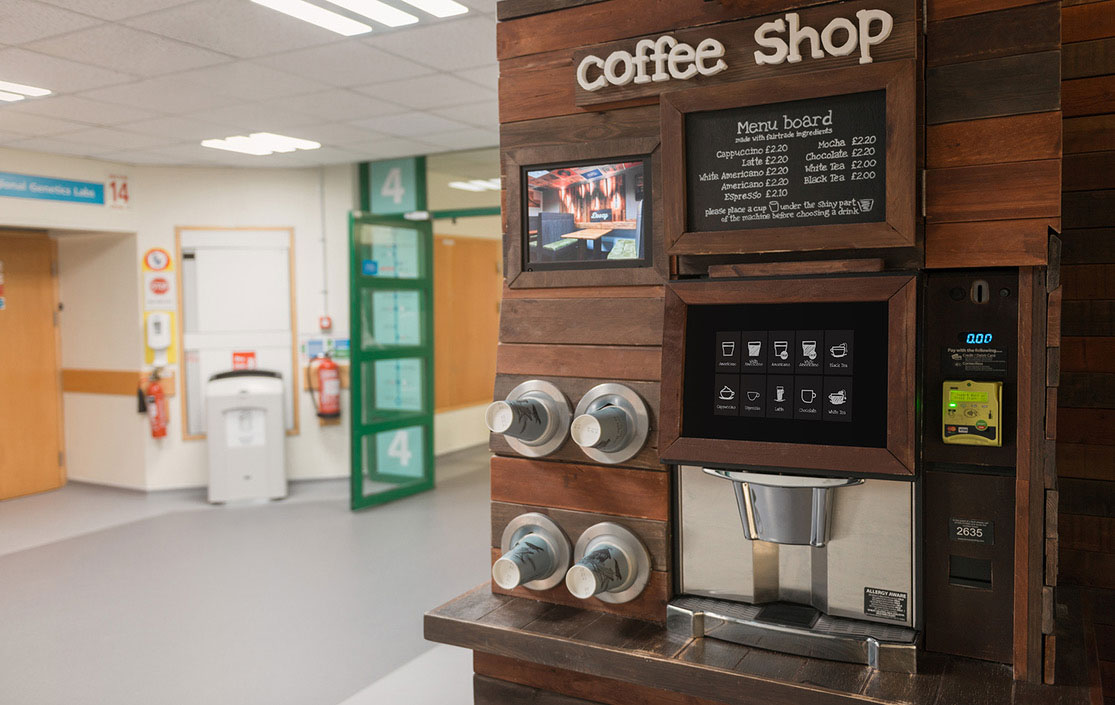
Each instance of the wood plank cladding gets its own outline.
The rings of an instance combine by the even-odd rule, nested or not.
[[[1063,82],[1062,87],[1062,101],[1063,111],[1066,117],[1078,117],[1115,112],[1115,74],[1095,77],[1076,79]]]
[[[1046,262],[1050,227],[1058,224],[1057,219],[1040,218],[1036,219],[965,222],[928,224],[925,229],[925,264],[926,268],[994,267],[1009,263],[1020,265],[1040,265]]]
[[[927,17],[930,22],[1012,8],[1023,7],[1030,5],[1037,4],[1036,0],[926,0]]]
[[[1059,158],[1039,161],[936,169],[926,171],[926,214],[928,223],[985,220],[1018,219],[1044,217],[1057,218],[1061,212],[1060,185],[1061,163]]]
[[[1051,112],[948,123],[929,126],[926,131],[926,166],[930,169],[1006,163],[1024,161],[1059,159],[1061,155],[1061,129],[1062,115],[1057,111]]]
[[[493,501],[565,509],[663,521],[669,519],[669,474],[623,468],[542,461],[519,458],[494,457],[491,463],[491,497]]]
[[[512,299],[503,301],[500,323],[500,343],[578,344],[661,345],[662,298],[632,299],[588,298],[584,299]]]
[[[1060,51],[1049,51],[932,67],[926,71],[926,121],[931,124],[1017,114],[1053,111],[1060,109]]]
[[[1060,2],[1047,2],[976,15],[971,15],[937,21],[930,24],[926,42],[926,62],[928,66],[934,66],[1060,49]]]
[[[1081,5],[1064,7],[1062,11],[1062,42],[1067,45],[1073,43],[1115,37],[1115,0],[1107,0],[1103,2],[1095,2]]]
[[[1070,79],[1111,74],[1115,73],[1115,38],[1093,40],[1065,45],[1062,50],[1062,79]]]
[[[1115,189],[1115,151],[1103,151],[1068,155],[1064,159],[1063,170],[1063,191],[1082,191],[1100,189]]]
[[[500,0],[497,5],[497,19],[501,21],[565,9],[581,5],[585,5],[605,1],[603,0]]]
[[[783,17],[784,11],[774,15],[672,32],[677,42],[696,46],[706,39],[718,40],[725,48],[723,71],[710,76],[701,75],[685,82],[663,81],[634,82],[620,86],[610,84],[599,90],[589,91],[578,85],[573,88],[575,105],[582,107],[617,103],[682,89],[761,78],[784,78],[789,75],[861,65],[859,52],[840,57],[809,58],[807,45],[802,45],[803,60],[794,63],[760,64],[755,57],[756,50],[768,51],[751,40],[760,25]],[[821,29],[836,17],[849,18],[854,22],[857,10],[880,9],[891,13],[894,23],[891,33],[885,41],[870,48],[874,63],[916,58],[918,29],[916,4],[908,0],[860,0],[852,2],[798,10],[801,25]],[[632,52],[637,42],[642,39],[655,40],[658,34],[648,34],[640,37],[626,37],[619,41],[580,48],[573,53],[572,64],[576,68],[586,56],[606,57],[616,51]],[[572,82],[571,72],[564,79]],[[653,72],[653,64],[647,70]]]
[[[497,372],[506,374],[529,375],[582,376],[590,369],[595,376],[605,379],[622,380],[658,380],[661,375],[661,350],[657,347],[604,346],[574,345],[556,346],[536,344],[501,344],[497,351]]]

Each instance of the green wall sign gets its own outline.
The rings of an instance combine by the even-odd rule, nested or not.
[[[376,215],[398,215],[426,209],[426,172],[425,157],[410,157],[366,163],[362,165],[361,174],[364,187],[362,208]]]

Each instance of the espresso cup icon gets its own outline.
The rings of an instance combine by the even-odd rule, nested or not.
[[[761,396],[760,392],[756,391],[747,391],[746,395],[748,400],[753,402],[757,400]]]
[[[817,396],[816,391],[811,389],[801,389],[801,399],[804,404],[812,404],[816,400]]]

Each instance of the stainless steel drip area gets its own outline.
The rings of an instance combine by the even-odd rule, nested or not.
[[[884,670],[915,672],[919,618],[916,605],[914,485],[913,481],[811,476],[679,466],[678,478],[680,596],[669,604],[669,628],[763,648],[865,664]]]

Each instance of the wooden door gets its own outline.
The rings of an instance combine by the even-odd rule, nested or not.
[[[435,349],[435,403],[437,412],[490,402],[494,385],[499,321],[499,304],[502,283],[501,262],[501,244],[499,240],[468,237],[434,235]]]
[[[43,233],[0,231],[0,260],[2,264],[4,305],[0,312],[0,500],[58,488],[65,482],[62,453],[61,402],[57,331],[55,321],[57,298],[56,278],[53,272],[57,245]]]

